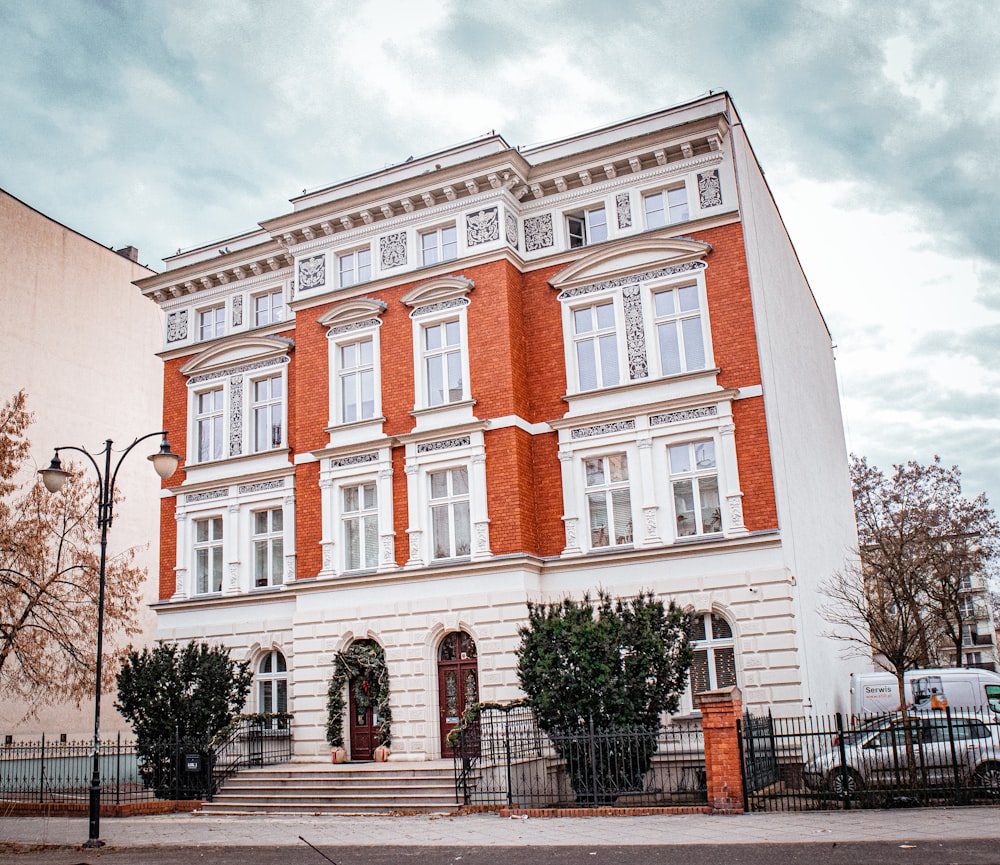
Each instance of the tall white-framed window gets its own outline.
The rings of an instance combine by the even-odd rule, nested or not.
[[[566,214],[566,228],[570,248],[577,248],[605,241],[608,237],[608,229],[606,211],[603,205],[581,210]]]
[[[426,389],[425,393],[426,405],[432,407],[460,401],[464,395],[463,379],[464,375],[462,332],[459,319],[455,318],[426,324],[422,328],[422,349],[424,376]]]
[[[583,391],[618,385],[621,380],[621,369],[619,355],[619,336],[617,331],[615,303],[609,298],[587,306],[577,307],[572,310],[573,335],[579,390]]]
[[[700,290],[696,284],[653,291],[653,308],[661,375],[665,376],[684,372],[704,369],[706,365],[706,352],[700,304]]]
[[[367,282],[371,280],[371,253],[370,248],[363,248],[341,254],[337,256],[339,278],[340,287],[348,287],[358,284]]]
[[[261,452],[281,447],[284,440],[283,430],[284,426],[285,400],[284,378],[281,374],[252,381],[253,452]]]
[[[643,199],[647,228],[654,228],[686,221],[690,218],[686,186],[679,184],[658,192],[645,195]]]
[[[722,532],[722,524],[715,442],[711,439],[674,445],[667,448],[677,537],[685,537]]]
[[[455,225],[450,225],[424,232],[420,234],[421,252],[421,264],[430,265],[440,262],[452,260],[457,257],[457,233]]]
[[[976,611],[974,599],[970,597],[963,597],[959,599],[959,611],[962,618],[967,620],[976,618]]]
[[[584,466],[587,509],[591,548],[598,548],[630,544],[633,540],[633,526],[627,455],[622,453],[584,459]]]
[[[223,396],[224,392],[222,386],[209,390],[200,392],[195,395],[195,433],[197,452],[197,461],[202,462],[223,459],[223,433],[224,423]]]
[[[376,378],[374,336],[368,336],[351,342],[337,343],[337,373],[340,416],[339,420],[345,424],[374,418],[376,409]]]
[[[733,629],[728,620],[718,612],[699,612],[693,617],[689,634],[689,638],[693,654],[689,677],[691,693],[695,695],[708,691],[738,685],[738,680]]]
[[[223,304],[211,308],[198,311],[198,324],[199,340],[204,341],[223,336],[225,332],[225,305]]]
[[[465,466],[428,472],[430,501],[431,547],[433,560],[470,556],[471,550],[470,499],[468,470]]]
[[[363,483],[341,486],[342,507],[341,512],[343,563],[344,571],[374,569],[378,567],[379,534],[377,486],[374,480]]]
[[[287,664],[284,656],[280,651],[274,650],[269,652],[260,660],[257,670],[257,710],[261,713],[284,713],[288,711],[288,703],[287,699],[288,689]]]
[[[253,296],[254,320],[254,326],[260,327],[284,321],[284,298],[282,289],[277,289]]]
[[[253,550],[254,587],[258,588],[281,585],[284,581],[284,529],[283,510],[278,508],[252,512],[253,537],[252,535]]]
[[[194,520],[194,541],[196,593],[201,594],[221,592],[223,577],[223,519],[220,515],[204,519]]]

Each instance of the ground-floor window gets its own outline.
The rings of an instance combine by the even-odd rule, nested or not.
[[[257,708],[260,713],[286,713],[288,708],[287,696],[288,688],[286,659],[280,651],[275,650],[266,654],[259,663],[257,673]]]

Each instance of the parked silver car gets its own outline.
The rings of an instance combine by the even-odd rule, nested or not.
[[[985,788],[991,795],[1000,795],[1000,732],[996,723],[987,723],[974,714],[953,714],[950,719],[939,713],[909,716],[913,761],[907,760],[906,733],[901,717],[894,716],[844,738],[843,755],[839,744],[832,745],[807,762],[803,770],[804,781],[809,788],[830,790],[840,795],[846,792],[853,794],[868,788],[917,786],[922,787],[953,785],[958,781],[962,785]]]

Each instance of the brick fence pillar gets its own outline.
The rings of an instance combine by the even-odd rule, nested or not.
[[[716,813],[742,813],[744,801],[737,724],[742,712],[741,692],[736,686],[698,694],[696,701],[702,714],[708,803]]]

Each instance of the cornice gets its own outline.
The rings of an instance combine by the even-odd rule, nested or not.
[[[716,404],[734,400],[739,392],[738,388],[718,389],[669,400],[658,400],[596,411],[564,416],[547,422],[553,429],[560,430],[605,423],[657,413],[666,413]],[[673,376],[642,380],[619,386],[586,393],[563,399],[585,398],[610,392],[636,390],[648,386],[717,375],[718,368]]]

